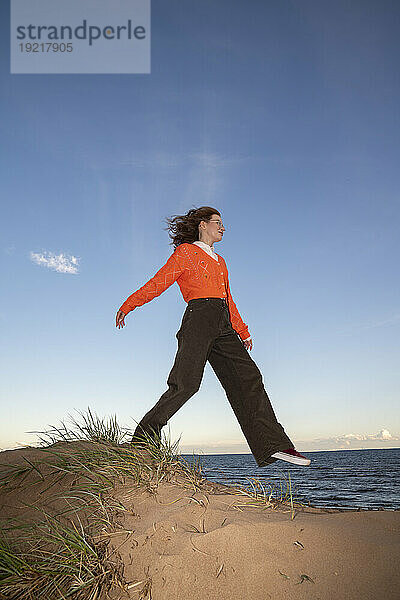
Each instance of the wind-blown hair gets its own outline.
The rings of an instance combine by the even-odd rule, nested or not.
[[[169,236],[172,240],[171,245],[173,245],[175,250],[181,243],[192,243],[197,240],[199,240],[199,231],[198,226],[201,221],[209,221],[212,215],[217,214],[221,216],[218,210],[209,206],[201,206],[203,207],[191,209],[184,215],[174,215],[170,218],[166,218],[167,225],[167,229],[169,232]]]

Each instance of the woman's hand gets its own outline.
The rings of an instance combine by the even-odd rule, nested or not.
[[[243,342],[245,346],[246,349],[251,350],[253,345],[252,339],[250,337],[250,339]]]
[[[123,328],[125,325],[124,319],[126,315],[125,314],[123,311],[119,310],[118,311],[116,317],[116,327],[121,328]]]

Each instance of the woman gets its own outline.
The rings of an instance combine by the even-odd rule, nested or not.
[[[224,259],[214,251],[214,244],[222,239],[225,230],[218,210],[205,206],[189,210],[187,214],[167,220],[168,226],[175,250],[166,263],[147,283],[131,295],[122,305],[116,314],[116,325],[119,329],[125,325],[124,318],[132,310],[150,301],[168,288],[173,282],[177,281],[184,299],[188,303],[177,335],[178,348],[174,364],[167,380],[168,389],[154,406],[143,418],[134,432],[134,439],[160,438],[162,428],[183,404],[199,390],[207,359],[222,385],[258,466],[264,466],[279,459],[299,465],[308,465],[311,461],[294,450],[293,444],[276,418],[263,384],[261,373],[247,351],[252,349],[252,341],[247,326],[242,320],[231,294],[229,285],[228,272]]]

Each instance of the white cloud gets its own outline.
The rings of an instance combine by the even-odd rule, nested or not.
[[[388,430],[384,429],[380,431],[377,437],[377,439],[384,439],[386,440],[395,439],[390,433]]]
[[[171,153],[163,152],[156,152],[152,155],[145,156],[140,154],[131,158],[121,161],[121,165],[137,168],[173,168],[177,167],[181,165],[182,161],[180,157]]]
[[[381,448],[400,447],[400,436],[391,434],[389,430],[382,428],[379,432],[371,434],[351,433],[341,435],[328,438],[321,438],[313,440],[297,442],[300,449],[304,451],[321,450],[377,448]]]
[[[205,152],[200,152],[189,155],[203,167],[212,168],[229,167],[235,165],[248,159],[250,157],[243,156],[223,155],[215,153]]]
[[[157,172],[157,169],[164,170],[184,169],[184,174],[182,182],[181,200],[178,210],[182,210],[190,204],[213,205],[216,199],[222,196],[223,189],[229,176],[229,169],[234,168],[247,161],[251,160],[251,157],[243,154],[235,154],[206,151],[201,150],[196,152],[174,153],[160,151],[144,154],[136,154],[121,160],[119,164],[136,169],[149,169],[153,172]]]
[[[38,253],[31,252],[30,253],[30,259],[37,264],[54,270],[61,273],[76,274],[78,271],[78,265],[79,259],[76,257],[71,255],[67,255],[63,253],[57,254],[59,255],[50,252]]]
[[[173,168],[186,166],[193,167],[199,167],[205,169],[217,169],[223,167],[230,167],[249,159],[249,156],[238,156],[208,152],[202,152],[186,153],[181,155],[158,151],[151,155],[138,155],[121,161],[121,165],[139,168]]]
[[[363,324],[355,325],[350,329],[343,330],[339,331],[339,334],[344,335],[352,335],[356,333],[389,325],[394,325],[399,323],[400,319],[400,313],[396,313],[386,318],[368,322]]]
[[[364,441],[371,440],[399,440],[400,438],[392,436],[390,432],[386,429],[381,429],[378,433],[374,434],[354,434],[352,433],[337,437],[331,439],[338,441],[339,442],[344,442],[342,441],[348,442],[352,440]]]
[[[183,186],[181,200],[183,206],[190,204],[214,205],[214,201],[223,195],[223,190],[229,175],[229,168],[233,167],[242,162],[247,160],[247,156],[240,156],[226,155],[210,152],[198,152],[188,155],[186,170],[187,175],[186,186]]]
[[[294,439],[295,446],[299,451],[307,452],[327,450],[340,450],[386,448],[396,448],[400,447],[400,436],[391,434],[389,430],[383,428],[378,433],[370,434],[364,434],[350,433],[339,436],[327,438],[322,438],[304,441]],[[250,450],[245,440],[220,440],[212,443],[189,441],[180,445],[181,452],[185,454],[200,453],[210,454],[241,453],[249,453]]]

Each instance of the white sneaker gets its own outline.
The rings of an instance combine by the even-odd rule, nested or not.
[[[290,448],[284,451],[279,451],[271,455],[273,457],[288,462],[299,465],[306,466],[310,465],[311,460],[307,458],[299,453],[293,448]]]

